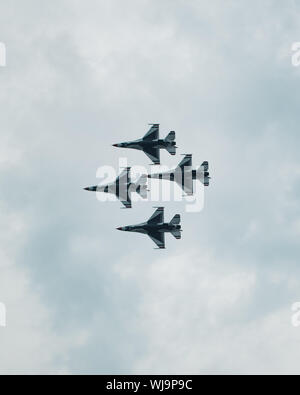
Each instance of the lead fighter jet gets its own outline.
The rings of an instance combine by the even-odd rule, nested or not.
[[[160,165],[160,149],[166,149],[171,155],[175,155],[176,151],[175,132],[171,131],[165,139],[159,139],[159,124],[150,124],[152,125],[150,129],[142,139],[135,140],[135,141],[119,143],[112,146],[124,148],[129,148],[141,150],[148,156],[155,165]]]
[[[187,195],[193,195],[193,180],[200,180],[205,186],[209,186],[209,181],[210,179],[208,169],[209,171],[209,164],[207,161],[203,162],[201,166],[197,169],[192,169],[192,155],[188,153],[184,158],[179,164],[176,169],[165,172],[148,175],[148,178],[161,179],[165,180],[174,181],[182,188]]]
[[[176,239],[181,239],[181,232],[182,232],[180,223],[181,219],[179,214],[176,214],[169,224],[164,222],[164,207],[158,207],[157,209],[148,221],[140,224],[120,227],[116,229],[122,231],[136,232],[146,234],[155,242],[159,249],[165,249],[165,233],[168,232],[172,234]]]
[[[131,199],[131,193],[134,192],[138,193],[144,200],[147,196],[147,189],[146,182],[147,178],[144,174],[140,178],[136,183],[131,182],[130,174],[130,167],[126,167],[113,183],[105,185],[94,186],[85,188],[84,189],[88,191],[109,193],[114,194],[122,203],[126,208],[132,208]]]

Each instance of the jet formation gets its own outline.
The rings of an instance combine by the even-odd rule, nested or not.
[[[147,178],[150,178],[175,182],[182,188],[186,195],[190,196],[194,194],[193,181],[198,179],[205,186],[209,186],[211,178],[209,172],[209,163],[205,160],[199,168],[192,168],[192,155],[187,153],[177,167],[170,171],[162,172],[146,175],[142,175],[137,182],[132,182],[130,175],[131,167],[126,167],[116,179],[114,182],[108,184],[88,187],[83,189],[87,191],[109,193],[114,194],[126,208],[132,208],[131,195],[134,192],[138,193],[144,200],[147,196]],[[157,209],[148,221],[134,225],[119,227],[116,229],[121,231],[142,233],[147,235],[152,239],[159,249],[165,249],[165,233],[170,233],[177,239],[181,239],[181,217],[177,213],[170,222],[164,222],[164,207],[157,207]],[[175,140],[176,136],[174,131],[170,132],[165,139],[159,139],[159,124],[150,124],[151,128],[143,138],[134,141],[130,141],[117,144],[113,144],[113,146],[123,148],[130,148],[143,151],[151,160],[154,165],[160,165],[160,149],[166,149],[171,155],[175,155],[177,147]]]

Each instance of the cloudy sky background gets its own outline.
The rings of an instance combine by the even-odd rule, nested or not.
[[[300,329],[291,325],[291,304],[300,300],[300,216],[299,101],[300,69],[291,65],[291,44],[300,40],[300,2],[291,0],[278,1],[131,0],[56,0],[49,2],[12,0],[0,3],[0,40],[7,46],[7,68],[0,68],[0,301],[7,306],[7,328],[0,328],[0,372],[51,373],[299,373]],[[141,235],[116,232],[116,226],[141,222],[151,216],[153,202],[137,202],[132,210],[120,210],[120,203],[99,203],[93,194],[82,191],[82,187],[97,184],[96,169],[103,165],[118,166],[119,156],[127,156],[129,165],[149,165],[149,159],[141,153],[114,149],[110,144],[140,137],[147,131],[147,122],[160,122],[162,135],[173,129],[177,132],[178,153],[193,153],[194,165],[208,159],[211,163],[212,183],[206,191],[204,211],[195,214],[185,213],[185,202],[166,203],[166,220],[181,212],[184,232],[181,242],[168,235],[166,251],[154,251],[151,240]],[[162,163],[172,166],[181,159],[162,152]]]

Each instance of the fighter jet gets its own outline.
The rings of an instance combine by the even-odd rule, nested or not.
[[[184,158],[179,164],[176,169],[165,172],[148,175],[148,178],[161,179],[165,180],[174,181],[180,186],[187,195],[193,195],[193,180],[200,180],[205,186],[209,186],[209,181],[211,177],[209,177],[209,164],[207,161],[203,162],[201,166],[197,169],[192,169],[192,155],[188,153]]]
[[[136,183],[131,182],[130,174],[130,167],[126,167],[113,183],[105,185],[101,185],[83,188],[88,191],[109,193],[114,194],[122,203],[126,208],[132,208],[131,197],[131,193],[134,192],[138,193],[144,200],[147,196],[147,189],[146,182],[147,178],[144,174],[140,178]]]
[[[152,239],[159,249],[165,249],[165,233],[168,232],[172,234],[176,239],[181,239],[181,232],[182,232],[180,223],[181,219],[179,214],[176,214],[169,224],[164,222],[164,207],[158,207],[157,209],[148,221],[140,224],[122,227],[116,229],[122,231],[136,232],[146,234]]]
[[[151,124],[151,128],[142,139],[135,140],[135,141],[119,143],[112,146],[124,148],[129,148],[141,150],[148,156],[155,165],[160,165],[160,149],[166,149],[171,155],[175,155],[176,151],[175,132],[173,131],[170,132],[165,139],[159,139],[159,124]]]

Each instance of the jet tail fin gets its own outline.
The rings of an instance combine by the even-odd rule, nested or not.
[[[166,142],[171,142],[175,141],[176,136],[175,131],[172,131],[166,136],[165,141]]]
[[[170,222],[170,224],[175,225],[179,225],[181,221],[181,218],[179,214],[176,214]]]
[[[176,214],[171,221],[170,224],[175,225],[179,225],[181,221],[181,218],[179,214]],[[171,231],[171,234],[177,239],[181,239],[181,230],[179,229],[175,229]]]
[[[208,172],[205,172],[204,179],[204,183],[203,181],[204,186],[209,186],[211,177],[210,177]]]
[[[138,185],[136,189],[136,192],[144,199],[148,198],[147,197],[147,193],[148,191],[147,189],[147,185]]]
[[[148,178],[146,174],[143,174],[138,180],[136,184],[137,185],[136,190],[137,193],[144,199],[148,198],[147,197],[147,191],[148,193],[146,182],[147,184],[147,178]]]
[[[199,179],[204,185],[205,186],[209,186],[211,177],[210,178],[209,169],[209,163],[208,161],[204,161],[201,166],[200,168],[200,172],[198,177],[196,178]]]
[[[176,155],[176,146],[167,146],[166,149],[171,155]]]
[[[196,179],[200,181],[205,186],[209,186],[211,177],[210,178],[210,173],[208,171],[204,171],[200,170],[202,171],[197,171],[196,175]]]
[[[147,178],[149,177],[145,174],[142,174],[140,178],[138,179],[137,184],[140,185],[145,185],[147,182]]]
[[[175,131],[171,131],[166,137],[164,140],[167,144],[168,143],[165,148],[171,155],[176,155],[176,144],[175,140],[176,136]]]
[[[201,167],[206,173],[209,169],[209,162],[208,161],[204,161],[201,166]]]
[[[179,230],[174,230],[170,232],[172,233],[171,234],[177,239],[181,239],[181,231]]]

